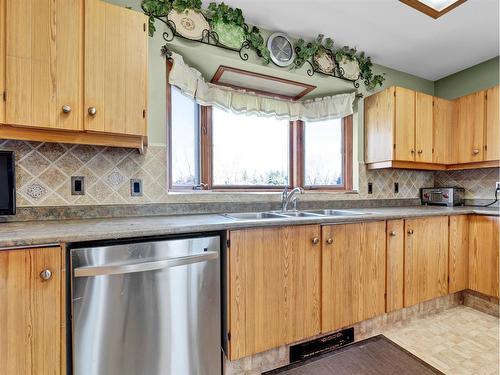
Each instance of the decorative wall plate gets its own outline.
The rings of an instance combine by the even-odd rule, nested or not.
[[[225,23],[220,21],[218,22],[212,22],[212,30],[217,33],[219,43],[227,47],[239,50],[242,46],[245,41],[245,34],[244,29],[240,26]]]
[[[277,32],[270,36],[267,42],[267,46],[270,52],[271,60],[277,65],[281,67],[285,67],[291,65],[295,58],[295,53],[294,49],[293,44],[287,36],[283,33]]]
[[[343,71],[343,77],[348,79],[351,80],[357,80],[359,77],[360,72],[359,65],[358,61],[356,59],[352,60],[347,59],[349,58],[343,57],[340,61],[336,62],[340,65],[339,66]]]
[[[319,72],[327,74],[333,74],[335,70],[335,63],[333,58],[330,54],[323,50],[320,50],[313,56],[314,62]]]
[[[194,40],[199,40],[203,39],[204,34],[204,30],[210,30],[210,26],[209,24],[201,12],[197,12],[193,10],[189,9],[181,13],[174,10],[171,10],[168,15],[168,20],[175,24],[175,32],[183,37]]]

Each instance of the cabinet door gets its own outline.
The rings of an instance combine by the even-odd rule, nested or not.
[[[493,160],[500,160],[500,129],[499,106],[499,86],[487,90],[486,97],[486,117],[485,140],[485,155],[484,160],[488,161]]]
[[[483,138],[485,122],[485,92],[481,91],[457,99],[457,128],[454,140],[457,154],[457,163],[479,162],[483,160]]]
[[[235,359],[287,344],[316,335],[320,332],[320,264],[321,260],[320,227],[314,225],[288,227],[239,230],[230,232],[229,265],[229,307],[229,329],[231,334],[229,344],[229,358]]]
[[[499,237],[500,221],[498,217],[494,217],[474,215],[470,217],[469,228],[469,289],[471,289],[489,296],[499,297]]]
[[[98,0],[85,0],[85,130],[120,134],[137,135],[146,135],[147,59],[148,48],[147,19],[144,14]]]
[[[386,225],[384,221],[354,224],[323,226],[322,291],[322,332],[330,332],[370,318],[385,313],[385,291],[386,257],[385,251],[386,241]]]
[[[450,216],[449,231],[449,292],[452,293],[466,289],[467,289],[468,268],[469,256],[469,221],[468,216],[464,215],[462,216]]]
[[[80,130],[82,123],[81,101],[83,52],[82,44],[83,36],[83,6],[80,0],[4,0],[6,4],[6,85],[5,123],[15,125],[72,130]]]
[[[386,312],[394,311],[404,307],[403,299],[404,285],[404,220],[400,219],[401,220],[391,220],[387,221],[387,264],[386,307]]]
[[[62,303],[62,252],[60,248],[36,248],[38,249],[0,251],[0,300],[3,301],[0,305],[0,374],[61,374],[61,362],[64,356],[61,350],[61,328],[64,318],[61,313]],[[41,278],[40,273],[47,268],[53,273],[48,281]]]
[[[365,146],[365,159],[366,163],[393,160],[394,125],[394,98],[395,88],[391,87],[368,97],[364,101]]]
[[[416,93],[415,116],[415,161],[419,162],[432,163],[433,159],[433,96],[417,92]]]
[[[440,164],[451,164],[456,163],[455,158],[456,158],[454,150],[455,146],[452,142],[452,131],[456,126],[456,113],[455,102],[448,100],[434,97],[434,112],[433,135],[433,162]]]
[[[395,147],[394,160],[401,161],[415,161],[415,91],[403,88],[396,87],[395,94]]]
[[[448,294],[448,217],[429,217],[424,218],[405,220],[406,241],[405,250],[405,296],[404,294],[405,307]]]

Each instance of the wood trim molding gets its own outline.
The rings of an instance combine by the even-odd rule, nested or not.
[[[145,140],[143,136],[124,135],[107,133],[86,132],[78,131],[67,131],[44,129],[21,127],[0,124],[0,139],[9,139],[27,141],[78,144],[83,144],[101,146],[132,148],[138,149],[141,154],[144,150]]]
[[[439,11],[425,4],[418,0],[401,0],[399,1],[435,19],[440,17],[461,5],[468,0],[457,0],[452,4],[445,8]]]
[[[226,66],[220,65],[212,79],[211,83],[221,86],[227,87],[239,90],[243,90],[269,96],[276,97],[292,101],[296,101],[312,91],[316,88],[316,86],[296,81],[276,77]],[[279,94],[268,91],[254,89],[250,89],[246,87],[219,82],[225,72],[232,72],[247,76],[264,79],[280,83],[284,83],[304,88],[300,93],[294,96]]]
[[[499,168],[500,166],[500,160],[495,160],[491,161],[484,161],[469,163],[461,164],[457,164],[447,165],[446,168],[448,170],[463,170],[467,169],[486,168]]]

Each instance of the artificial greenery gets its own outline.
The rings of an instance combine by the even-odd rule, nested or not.
[[[202,12],[206,15],[213,25],[219,23],[239,27],[244,31],[245,39],[249,46],[254,49],[267,65],[271,61],[270,54],[260,30],[254,26],[250,28],[246,25],[242,10],[238,8],[233,8],[227,5],[223,2],[219,3],[211,2],[205,12],[202,8],[202,0],[142,0],[141,5],[143,10],[149,17],[149,33],[152,37],[156,30],[154,25],[155,17],[166,17],[172,9],[181,12],[190,9],[198,12]],[[294,63],[294,68],[301,68],[308,61],[313,60],[316,54],[325,53],[331,53],[334,57],[337,63],[344,61],[356,61],[359,67],[360,73],[359,77],[364,80],[365,85],[370,89],[382,84],[385,79],[384,75],[375,75],[372,70],[373,66],[370,57],[366,56],[364,52],[359,52],[354,48],[347,46],[341,48],[335,49],[333,39],[324,37],[321,33],[312,42],[305,42],[304,39],[300,39],[294,44],[296,55]]]
[[[211,2],[208,7],[208,11],[207,14],[213,23],[217,23],[222,22],[227,24],[231,24],[235,26],[244,27],[244,19],[243,14],[241,9],[237,8],[234,9],[230,7],[223,2],[219,3]]]
[[[143,12],[149,16],[149,35],[152,37],[156,31],[155,22],[155,17],[166,17],[171,10],[173,9],[179,12],[183,12],[188,9],[192,9],[196,11],[201,11],[202,1],[200,0],[142,0],[141,5]]]
[[[295,48],[296,56],[294,62],[294,68],[300,68],[304,65],[306,61],[312,59],[315,54],[325,50],[332,51],[334,43],[332,39],[328,38],[324,39],[324,35],[319,34],[315,40],[311,42],[307,43],[302,39],[299,39],[295,44]]]
[[[271,60],[270,52],[265,43],[264,39],[261,34],[260,30],[257,27],[253,26],[246,32],[246,38],[250,46],[256,50],[258,55],[263,59],[266,64],[269,64]]]

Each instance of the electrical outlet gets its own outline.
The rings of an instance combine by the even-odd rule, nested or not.
[[[496,190],[500,190],[500,182],[496,182]]]
[[[394,182],[394,192],[395,194],[399,193],[399,184],[398,182]]]
[[[368,182],[368,194],[373,194],[373,184],[372,182]]]
[[[130,192],[131,196],[138,197],[143,195],[143,188],[142,179],[131,179],[130,182]]]

